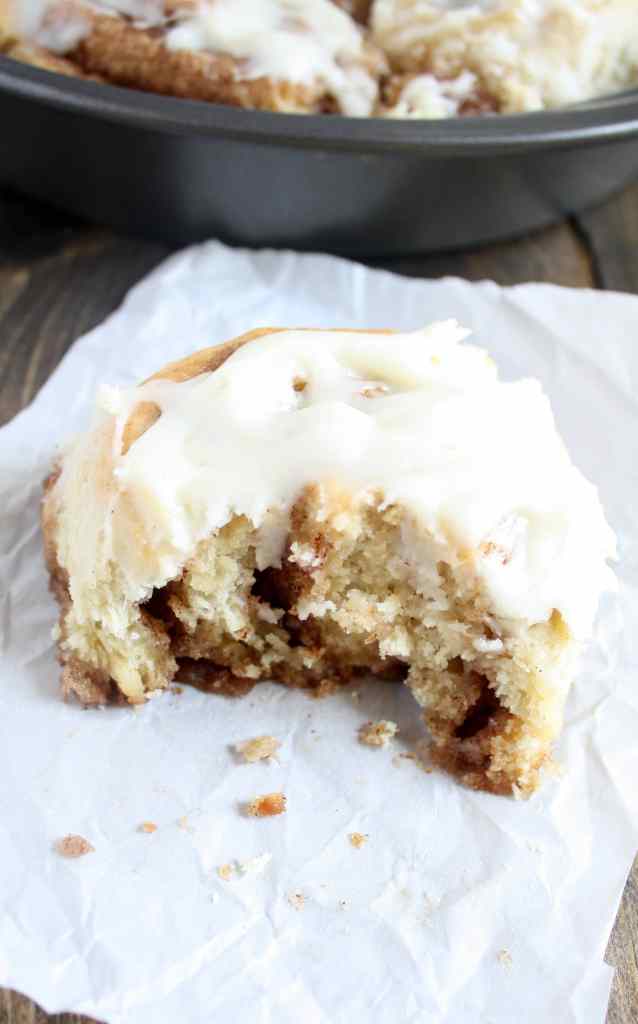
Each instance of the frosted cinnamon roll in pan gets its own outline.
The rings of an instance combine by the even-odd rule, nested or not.
[[[374,0],[370,16],[372,38],[386,54],[394,73],[384,87],[384,114],[397,117],[443,117],[484,112],[515,113],[553,108],[616,92],[638,83],[638,11],[635,0]]]
[[[79,75],[97,75],[111,83],[179,97],[282,112],[336,112],[356,116],[371,114],[377,100],[379,76],[388,69],[383,55],[364,34],[359,24],[331,0],[108,0],[101,3],[81,0],[33,0],[25,5],[6,0],[5,15],[0,14],[0,41],[11,55],[10,40],[25,39],[39,52],[66,59]]]
[[[169,365],[136,389],[101,391],[92,427],[68,446],[47,482],[42,515],[47,560],[60,610],[58,641],[63,692],[91,705],[115,700],[138,704],[179,678],[222,692],[243,693],[263,679],[323,693],[356,677],[382,676],[405,681],[425,717],[435,760],[468,785],[504,794],[533,792],[561,727],[564,704],[603,589],[614,583],[607,561],[614,553],[614,541],[595,489],[572,464],[555,428],[548,401],[535,381],[502,382],[486,352],[462,341],[467,333],[450,321],[409,333],[262,329]]]

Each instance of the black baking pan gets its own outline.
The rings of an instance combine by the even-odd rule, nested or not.
[[[432,121],[403,121],[266,113],[169,98],[60,76],[0,58],[0,183],[123,231],[180,244],[212,237],[251,246],[282,246],[349,253],[388,254],[456,248],[527,232],[598,201],[638,175],[638,91],[558,111],[512,116],[490,116]]]

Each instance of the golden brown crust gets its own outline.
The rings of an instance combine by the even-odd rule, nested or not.
[[[96,81],[104,81],[100,75],[85,74],[82,69],[67,56],[60,56],[41,46],[20,37],[15,25],[15,21],[13,12],[14,0],[0,0],[0,54],[22,63],[48,71],[76,78],[86,78]]]
[[[18,62],[73,78],[82,78],[97,81],[104,81],[100,76],[84,74],[80,68],[72,61],[64,57],[60,57],[41,47],[21,41],[15,41],[7,39],[3,40],[0,33],[0,53]]]
[[[111,703],[125,703],[125,699],[118,687],[108,674],[83,661],[69,651],[66,645],[65,620],[71,604],[68,576],[58,563],[56,543],[56,525],[57,513],[52,497],[53,490],[62,469],[57,464],[43,483],[43,498],[41,506],[41,526],[44,548],[45,561],[49,574],[49,586],[60,608],[57,648],[59,663],[62,669],[61,688],[64,699],[74,696],[85,706],[93,706]]]

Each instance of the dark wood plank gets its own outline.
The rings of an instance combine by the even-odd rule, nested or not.
[[[9,990],[0,990],[0,1024],[98,1024],[91,1019],[74,1014],[62,1014],[48,1015],[42,1008],[22,994]]]
[[[638,183],[622,192],[605,204],[583,214],[577,220],[584,240],[590,249],[599,287],[638,293]]]
[[[14,197],[0,202],[0,424],[28,403],[55,367],[72,341],[116,308],[126,291],[166,255],[166,247],[116,237]],[[461,253],[399,259],[375,264],[415,277],[463,276],[471,280],[491,278],[506,286],[534,279],[578,287],[612,287],[638,291],[638,186],[571,224],[563,224],[527,238]],[[608,960],[617,968],[607,1024],[635,1024],[638,1019],[638,860],[627,886],[608,951]],[[72,1014],[48,1016],[25,996],[0,989],[0,1024],[87,1024],[88,1019]]]
[[[606,954],[606,961],[616,968],[611,997],[607,1024],[635,1024],[638,1019],[638,858],[637,856],[627,883]]]
[[[492,279],[505,286],[532,281],[548,282],[573,287],[594,287],[594,273],[589,253],[577,231],[567,222],[524,238],[495,244],[464,252],[392,259],[388,261],[370,263],[399,273],[418,278],[434,278],[444,276],[460,276],[472,281]]]
[[[5,222],[10,221],[13,230],[5,231],[0,243],[0,422],[5,422],[28,403],[56,366],[73,340],[94,326],[119,305],[127,290],[164,258],[168,247],[129,239],[120,239],[96,229],[80,228],[56,219],[37,228],[18,202],[4,202]]]

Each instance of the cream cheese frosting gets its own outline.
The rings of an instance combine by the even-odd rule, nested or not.
[[[259,568],[279,564],[284,548],[290,508],[308,483],[342,489],[361,500],[400,504],[406,512],[402,558],[418,589],[427,587],[428,568],[440,561],[467,566],[488,596],[495,613],[515,628],[549,620],[556,608],[576,637],[588,634],[600,592],[614,581],[607,563],[616,548],[595,489],[572,463],[555,427],[549,403],[536,380],[499,381],[495,364],[481,348],[462,343],[467,333],[452,320],[412,332],[391,334],[288,330],[256,339],[236,351],[219,369],[180,383],[156,379],[136,389],[103,391],[93,430],[69,446],[56,487],[59,562],[68,572],[76,621],[91,619],[95,590],[116,566],[123,597],[140,602],[180,573],[200,541],[240,514],[248,518],[259,531]],[[156,403],[161,417],[123,453],[123,430],[132,411],[141,400]]]
[[[241,0],[215,0],[209,3],[201,3],[176,27],[168,31],[167,42],[168,48],[227,53],[242,62],[242,77],[251,78],[266,77],[308,85],[319,81],[336,96],[344,113],[354,116],[370,115],[376,98],[376,82],[360,64],[363,54],[363,35],[359,27],[345,12],[328,0]]]

